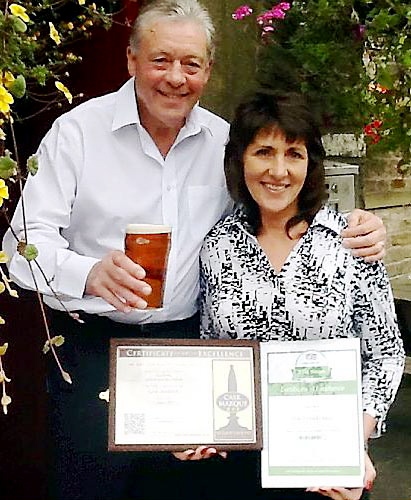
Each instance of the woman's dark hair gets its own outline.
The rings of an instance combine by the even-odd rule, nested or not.
[[[234,118],[231,125],[229,141],[226,147],[224,164],[228,189],[234,201],[243,205],[250,225],[256,235],[261,223],[259,207],[250,194],[245,182],[243,159],[245,151],[250,144],[261,130],[273,128],[277,129],[285,135],[287,141],[302,140],[307,148],[308,156],[307,176],[298,198],[298,213],[287,222],[286,229],[287,233],[295,225],[301,221],[305,221],[310,224],[326,199],[325,177],[323,162],[325,154],[321,139],[321,134],[316,122],[314,115],[304,98],[299,94],[294,93],[278,94],[258,92],[237,107]]]

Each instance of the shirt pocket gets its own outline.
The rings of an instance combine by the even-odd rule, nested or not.
[[[201,244],[204,238],[217,221],[218,222],[224,213],[228,206],[230,199],[225,188],[218,186],[208,186],[192,186],[188,188],[188,205],[189,211],[190,233],[194,240]]]

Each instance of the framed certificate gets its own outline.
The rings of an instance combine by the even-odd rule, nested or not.
[[[335,339],[314,341],[269,342],[260,344],[263,423],[262,486],[267,488],[325,486],[358,487],[363,486],[364,468],[363,416],[361,397],[361,368],[359,339]]]
[[[260,397],[259,345],[257,341],[221,340],[112,339],[110,353],[109,451],[153,450],[172,451],[186,450],[201,445],[210,445],[219,450],[246,449],[262,449]]]

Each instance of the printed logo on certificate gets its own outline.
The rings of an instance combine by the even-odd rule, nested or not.
[[[218,450],[249,449],[262,449],[259,354],[258,341],[219,340],[112,339],[110,353],[109,451],[138,451],[143,450],[178,451],[205,445],[213,446]]]
[[[280,342],[262,343],[260,347],[261,360],[263,425],[264,429],[262,460],[262,487],[294,487],[327,486],[358,487],[363,486],[364,466],[363,416],[361,396],[361,360],[359,339],[334,339],[332,340]]]
[[[214,404],[214,441],[217,442],[247,443],[256,439],[256,430],[253,406],[254,394],[253,374],[249,371],[253,368],[248,361],[223,361],[215,360],[213,363],[213,384],[215,389]]]

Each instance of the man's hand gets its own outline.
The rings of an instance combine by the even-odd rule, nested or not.
[[[352,254],[357,257],[364,257],[365,262],[374,262],[383,258],[385,254],[386,233],[386,229],[381,219],[377,216],[369,212],[360,209],[356,209],[347,216],[348,226],[341,234],[343,238],[343,246],[352,250]]]
[[[109,253],[91,269],[87,278],[85,290],[86,294],[100,297],[113,306],[120,312],[129,313],[133,308],[144,309],[147,307],[147,303],[143,298],[151,293],[151,287],[144,281],[145,273],[144,269],[126,256],[123,252],[117,250]]]

